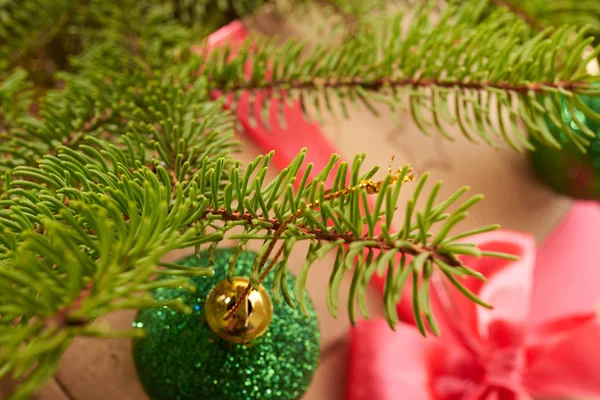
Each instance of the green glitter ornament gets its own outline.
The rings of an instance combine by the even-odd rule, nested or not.
[[[532,138],[532,142],[536,148],[535,151],[530,152],[531,163],[537,176],[555,191],[577,199],[600,200],[600,121],[589,118],[580,111],[575,109],[576,116],[581,122],[597,135],[591,140],[586,153],[575,147],[562,130],[547,119],[547,124],[551,132],[560,143],[562,148],[557,150],[541,144]],[[577,126],[563,99],[561,106],[561,117],[575,135],[584,135]],[[600,113],[600,98],[596,97],[580,96],[581,100],[596,113]]]
[[[205,319],[205,304],[208,293],[224,278],[234,249],[218,249],[214,258],[214,276],[193,278],[198,290],[194,293],[176,289],[156,289],[152,295],[157,299],[166,300],[180,297],[193,311],[188,315],[170,310],[166,308],[143,310],[139,313],[133,326],[146,329],[147,336],[133,341],[133,355],[139,378],[151,400],[203,400],[298,399],[305,391],[317,367],[319,357],[320,339],[317,316],[309,298],[306,302],[310,317],[305,317],[299,310],[284,303],[273,302],[273,316],[266,333],[248,344],[237,344],[220,338],[208,326]],[[238,275],[248,276],[257,253],[243,251],[237,262]],[[191,256],[175,262],[180,265],[205,267],[211,265],[204,251],[199,257]],[[273,282],[271,274],[263,283],[270,295]],[[288,285],[293,286],[295,279],[288,274]]]

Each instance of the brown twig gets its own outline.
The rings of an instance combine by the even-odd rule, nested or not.
[[[331,242],[341,240],[347,245],[358,242],[376,242],[373,244],[366,244],[364,248],[369,248],[383,250],[389,250],[396,249],[401,253],[408,255],[415,256],[425,252],[431,253],[431,257],[442,260],[447,264],[453,266],[459,266],[463,265],[459,261],[439,252],[435,246],[427,246],[419,244],[413,244],[409,246],[404,246],[398,247],[381,237],[373,238],[365,236],[357,237],[353,234],[349,232],[343,233],[324,231],[318,228],[311,228],[302,224],[294,224],[304,235],[314,236],[317,240]],[[251,225],[256,218],[249,213],[241,214],[237,212],[228,213],[225,209],[216,209],[208,208],[201,218],[205,218],[209,214],[221,216],[223,221],[245,221]],[[272,229],[276,231],[280,228],[283,222],[273,218],[259,218],[258,219],[272,224]]]
[[[268,95],[272,92],[290,90],[301,90],[330,89],[360,86],[364,89],[375,91],[387,88],[414,87],[425,87],[458,88],[466,90],[482,90],[491,88],[514,92],[527,93],[531,91],[538,92],[547,92],[548,88],[572,91],[583,88],[589,88],[589,83],[564,81],[556,82],[536,82],[517,84],[504,82],[445,80],[429,78],[420,79],[410,78],[395,79],[387,77],[368,79],[354,77],[345,79],[326,79],[314,78],[303,80],[296,80],[292,81],[280,80],[260,82],[247,82],[230,85],[222,85],[213,89],[228,92],[257,92]]]

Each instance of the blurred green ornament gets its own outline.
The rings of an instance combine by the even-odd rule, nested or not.
[[[530,152],[531,163],[536,174],[540,179],[555,191],[577,199],[600,200],[600,122],[592,119],[579,110],[575,109],[576,117],[597,135],[592,138],[584,153],[571,143],[563,131],[547,119],[547,123],[551,132],[561,145],[562,149],[553,149],[540,143],[532,138],[531,140],[535,147],[535,151]],[[561,105],[561,117],[575,135],[584,135],[576,124],[563,99]],[[600,113],[600,97],[579,96],[581,100],[596,113]]]
[[[206,317],[213,317],[210,304],[207,311],[207,297],[209,302],[216,301],[220,296],[216,291],[223,290],[227,292],[236,281],[230,284],[225,279],[233,249],[218,249],[214,258],[215,276],[192,278],[197,287],[196,293],[175,289],[158,289],[153,292],[154,298],[164,300],[180,297],[193,311],[188,315],[165,308],[144,310],[139,313],[133,326],[146,329],[147,336],[133,341],[133,355],[139,378],[151,400],[204,400],[297,399],[304,393],[317,367],[319,357],[320,337],[317,316],[310,299],[306,299],[309,314],[306,318],[299,310],[284,303],[265,301],[266,309],[263,314],[269,319],[266,333],[259,329],[255,335],[251,326],[243,333],[259,336],[248,343],[237,343],[237,339],[225,340],[231,332],[216,334],[207,323]],[[237,262],[238,275],[248,276],[257,253],[243,251]],[[199,258],[192,256],[181,259],[176,264],[190,266],[211,266],[204,251]],[[274,278],[270,275],[264,282],[265,291],[255,291],[256,295],[270,296]],[[248,304],[247,311],[251,316],[264,299]],[[293,287],[295,278],[287,276],[288,286]],[[250,325],[260,322],[255,320],[250,319]],[[290,295],[295,298],[292,290]]]

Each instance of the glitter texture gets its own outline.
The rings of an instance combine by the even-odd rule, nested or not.
[[[318,364],[320,340],[317,316],[309,298],[306,303],[309,310],[309,318],[305,317],[298,309],[289,307],[285,302],[279,303],[274,302],[274,315],[267,332],[249,345],[238,345],[221,339],[212,332],[204,320],[204,305],[206,296],[213,286],[225,278],[232,249],[218,249],[215,255],[215,276],[194,278],[198,290],[194,293],[173,289],[159,289],[152,292],[156,299],[170,299],[181,297],[193,311],[188,315],[165,309],[141,310],[132,326],[146,329],[147,337],[133,341],[133,354],[139,378],[144,388],[152,400],[202,400],[298,399],[307,388]],[[245,250],[240,256],[237,265],[237,275],[248,276],[256,254]],[[206,266],[210,264],[204,252],[199,259],[194,256],[181,259],[176,263],[185,265]],[[264,282],[265,287],[271,294],[273,279],[271,275]],[[288,284],[293,288],[294,278],[288,274]],[[295,299],[293,291],[289,294]]]
[[[600,123],[586,116],[580,111],[575,109],[576,118],[595,133],[595,138],[584,137],[591,141],[585,154],[576,147],[564,132],[547,119],[547,124],[551,133],[559,142],[562,148],[558,150],[540,144],[532,138],[530,139],[537,149],[530,154],[533,167],[538,177],[557,192],[580,199],[600,200]],[[572,134],[579,136],[584,136],[562,99],[561,108],[561,118],[570,128]],[[600,98],[581,96],[579,97],[586,105],[597,113],[600,113]]]

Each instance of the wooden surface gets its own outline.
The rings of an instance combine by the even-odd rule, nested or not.
[[[458,131],[451,131],[456,139],[453,143],[445,140],[438,134],[427,137],[420,133],[410,121],[409,115],[400,115],[401,125],[395,125],[390,115],[384,111],[379,119],[359,109],[352,113],[352,119],[346,122],[331,117],[322,128],[335,144],[344,158],[351,160],[356,153],[367,152],[365,166],[379,165],[387,166],[393,154],[398,163],[410,162],[418,172],[430,171],[431,177],[429,185],[440,179],[445,182],[439,198],[446,196],[465,185],[470,185],[472,194],[483,193],[487,198],[474,208],[469,218],[460,226],[460,230],[499,222],[503,228],[532,232],[538,241],[543,239],[569,207],[570,201],[549,191],[534,180],[528,168],[526,155],[517,153],[505,147],[496,151],[486,144],[476,145],[465,140]],[[34,397],[38,400],[63,400],[67,399],[88,400],[147,400],[138,382],[132,362],[130,341],[126,339],[76,339],[64,356],[55,379]],[[332,263],[331,257],[318,262],[312,269],[308,281],[308,290],[319,313],[322,336],[322,362],[309,390],[304,397],[305,400],[336,400],[344,398],[349,323],[343,308],[337,321],[327,313],[325,294]],[[116,329],[130,328],[134,312],[121,312],[96,321],[100,324],[109,324]],[[373,317],[382,315],[378,292],[371,290],[369,297],[370,309]],[[299,261],[292,263],[292,269],[299,270],[307,248],[299,244],[292,255]],[[260,152],[254,145],[246,141],[242,159],[249,160]],[[8,383],[0,383],[0,399],[6,394]],[[168,259],[173,260],[190,251],[182,251],[168,255]],[[349,282],[344,280],[341,290],[342,296],[348,292]],[[400,208],[410,194],[407,192],[401,200]]]

